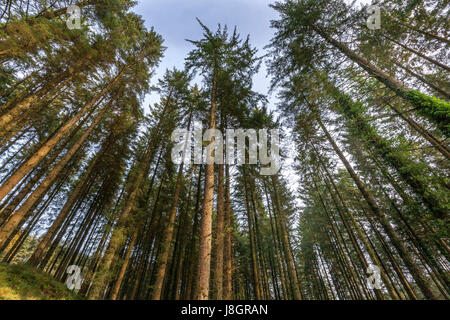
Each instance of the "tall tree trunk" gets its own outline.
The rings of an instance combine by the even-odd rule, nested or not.
[[[178,172],[176,185],[175,192],[172,204],[169,213],[167,229],[165,230],[164,239],[162,243],[162,250],[158,259],[159,264],[156,275],[156,281],[154,287],[152,299],[155,300],[160,300],[163,284],[165,278],[168,261],[169,254],[174,230],[176,214],[180,195],[182,186],[183,174],[184,161],[187,148],[189,144],[189,134],[186,138],[183,150],[182,159]],[[192,111],[188,121],[188,132],[190,131],[190,127],[192,116]]]
[[[437,93],[443,97],[448,100],[450,100],[450,94],[445,91],[428,80],[423,76],[415,72],[406,66],[404,66],[401,64],[395,61],[393,61],[394,64],[406,72],[426,85]]]
[[[131,254],[135,245],[139,231],[137,229],[133,234],[124,259],[119,272],[113,286],[110,297],[111,300],[116,300],[123,281],[124,277],[126,271],[130,260]]]
[[[223,298],[226,300],[232,300],[232,239],[232,230],[233,230],[231,222],[232,222],[231,216],[232,214],[231,204],[230,187],[230,178],[231,180],[228,163],[225,167],[226,176],[225,179],[226,182],[225,187],[225,238],[224,261],[224,293]]]
[[[214,190],[214,151],[212,147],[210,151],[206,156],[207,158],[207,162],[205,166],[205,182],[203,208],[201,220],[200,242],[199,253],[199,261],[197,275],[198,288],[197,289],[197,300],[208,300],[209,296],[209,286],[211,262],[212,223],[212,214]],[[210,117],[209,121],[210,129],[216,129],[216,98],[217,82],[215,70],[212,81],[211,104]],[[212,137],[211,143],[214,143],[216,137]]]
[[[436,300],[440,298],[432,290],[427,282],[425,277],[411,256],[396,232],[387,220],[386,216],[381,210],[373,197],[368,191],[339,148],[319,117],[316,118],[322,130],[336,153],[339,157],[357,186],[372,211],[378,219],[402,258],[407,266],[416,282],[427,299],[432,299]]]
[[[217,203],[217,215],[216,238],[216,247],[214,279],[215,280],[216,300],[223,300],[223,273],[224,267],[223,263],[224,259],[224,197],[224,165],[219,163],[218,176]]]
[[[436,60],[425,55],[420,52],[405,45],[388,36],[384,34],[382,34],[385,38],[403,48],[426,60],[439,67],[447,71],[448,72],[450,72],[450,67]]]
[[[100,99],[103,99],[104,95],[111,90],[114,85],[118,82],[125,72],[127,68],[123,68],[116,76],[113,80],[112,80],[102,89],[100,93],[94,96],[75,116],[58,129],[58,131],[53,135],[17,170],[15,172],[0,188],[0,201],[4,199],[4,198],[14,187],[27,174],[51,151],[72,128]]]
[[[99,113],[88,129],[86,131],[80,138],[69,150],[47,176],[43,182],[37,187],[24,203],[0,229],[0,245],[2,245],[18,225],[24,218],[32,213],[31,209],[37,201],[48,189],[53,183],[56,178],[64,168],[81,146],[102,119],[105,113],[113,102],[114,97]]]
[[[155,146],[160,137],[160,132],[165,115],[168,109],[172,94],[170,92],[168,100],[165,105],[157,126],[155,127],[147,145],[147,149],[142,158],[137,163],[138,166],[136,176],[131,184],[130,190],[124,207],[120,213],[115,227],[112,233],[110,242],[106,251],[100,263],[101,270],[97,274],[93,284],[92,289],[89,295],[89,299],[94,300],[102,299],[104,288],[110,277],[110,269],[114,258],[118,249],[123,245],[125,229],[123,224],[130,214],[131,214],[135,211],[141,188],[146,176],[148,175],[149,168]]]
[[[438,126],[444,134],[449,135],[450,131],[447,127],[449,122],[448,109],[444,102],[437,102],[425,95],[419,95],[405,86],[399,81],[371,63],[366,59],[350,49],[342,43],[334,39],[319,27],[312,24],[309,26],[318,34],[328,42],[348,57],[375,78],[392,90],[398,95],[415,106],[419,115],[423,116],[427,118]]]
[[[284,215],[282,208],[277,184],[278,184],[277,178],[274,174],[273,176],[271,176],[273,188],[274,188],[275,203],[278,214],[279,223],[281,228],[282,237],[282,241],[287,260],[288,267],[288,271],[291,282],[292,282],[293,294],[295,300],[301,300],[301,295],[300,293],[298,280],[293,259],[293,256],[290,248],[289,237],[288,233],[286,229],[286,223]]]
[[[418,27],[412,25],[405,22],[397,21],[395,22],[397,23],[408,28],[424,35],[430,38],[432,38],[448,44],[450,44],[450,40],[446,38],[440,36],[436,33],[434,31],[434,33],[419,29]]]
[[[248,188],[247,183],[247,175],[244,166],[243,168],[243,172],[245,200],[245,205],[247,216],[249,235],[251,255],[252,267],[253,280],[253,284],[255,295],[255,300],[263,300],[262,296],[261,283],[258,266],[257,251],[255,240],[253,221],[253,214],[254,214],[250,205],[249,197],[250,197]]]
[[[201,181],[203,165],[201,164],[199,169],[197,185],[196,200],[194,211],[194,219],[188,252],[189,253],[187,257],[189,261],[186,292],[185,295],[185,300],[194,299],[196,296],[196,279],[194,279],[194,272],[197,268],[196,249],[196,237],[198,233],[199,221],[199,213],[200,201],[202,190],[202,185]]]
[[[36,91],[32,92],[33,88],[30,88],[17,96],[16,98],[11,99],[3,106],[6,111],[0,118],[0,138],[17,125],[20,115],[27,110],[35,103],[56,93],[69,82],[78,74],[83,71],[91,65],[91,59],[94,57],[91,51],[87,55],[81,58],[61,73],[49,78],[48,82],[45,82],[43,86]]]
[[[34,266],[37,267],[41,261],[46,248],[48,248],[63,224],[69,214],[75,203],[78,199],[82,192],[85,186],[87,181],[88,181],[100,155],[99,153],[94,160],[92,160],[87,169],[73,191],[59,214],[45,234],[41,239],[29,260],[29,263]]]
[[[402,158],[393,148],[389,142],[378,135],[376,129],[365,119],[361,104],[354,103],[348,96],[344,95],[336,88],[332,92],[339,106],[338,112],[343,115],[349,127],[353,128],[358,136],[377,151],[376,154],[385,162],[395,169],[400,177],[405,181],[429,209],[434,216],[439,219],[445,218],[448,214],[438,198],[433,194],[432,190],[428,189],[424,182],[419,179],[413,169],[416,164],[411,160]]]

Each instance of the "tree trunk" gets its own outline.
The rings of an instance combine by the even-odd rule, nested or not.
[[[111,292],[110,299],[113,300],[117,300],[118,294],[122,284],[124,277],[126,271],[130,260],[130,257],[136,242],[138,234],[138,230],[135,231],[137,232],[134,232],[129,245],[123,262]]]
[[[179,167],[174,197],[169,213],[167,229],[165,230],[164,239],[162,243],[162,250],[158,259],[159,264],[156,275],[156,281],[154,287],[152,299],[155,300],[161,300],[161,294],[167,266],[169,254],[174,231],[176,214],[180,195],[182,186],[183,174],[184,160],[186,151],[189,144],[188,142],[190,137],[187,135],[184,147],[182,157],[182,161]],[[190,127],[192,116],[192,112],[191,112],[188,123],[188,132],[190,131]]]
[[[223,273],[224,267],[223,263],[224,259],[224,165],[219,163],[218,176],[217,203],[217,215],[216,238],[216,244],[215,267],[215,273],[214,271],[215,280],[216,300],[223,300]]]
[[[273,176],[271,176],[273,188],[274,188],[275,203],[278,213],[278,217],[281,228],[283,246],[285,251],[288,265],[288,270],[289,276],[292,282],[293,294],[295,300],[301,300],[301,296],[299,288],[299,285],[296,272],[292,253],[290,249],[289,237],[288,233],[286,229],[286,224],[285,219],[280,200],[277,184],[278,184],[277,178],[274,174]]]
[[[211,262],[212,223],[212,214],[214,190],[214,151],[212,148],[206,156],[208,161],[205,167],[205,182],[203,208],[201,223],[199,255],[199,261],[197,275],[198,286],[196,300],[208,300],[209,296],[209,286]],[[216,79],[216,75],[214,72],[212,83],[211,101],[210,120],[210,129],[216,129],[216,92],[217,86]],[[216,137],[212,137],[211,143],[214,143]]]
[[[403,48],[426,60],[435,65],[447,71],[448,72],[450,72],[450,67],[436,60],[425,55],[420,52],[405,45],[388,36],[383,34],[383,37]]]
[[[0,230],[0,246],[4,243],[14,229],[17,227],[21,220],[32,213],[31,209],[39,198],[44,194],[53,183],[56,178],[64,168],[81,146],[102,119],[105,113],[109,108],[113,101],[112,99],[99,113],[88,129],[86,131],[80,138],[69,150],[47,176],[43,182],[37,187],[24,203],[12,216]]]
[[[123,68],[114,79],[109,82],[107,86],[104,87],[100,93],[96,95],[71,119],[65,124],[53,135],[14,173],[0,188],[0,201],[4,199],[4,198],[14,187],[27,174],[48,154],[86,113],[101,99],[103,99],[104,95],[115,85],[125,72],[127,68]]]
[[[95,159],[92,161],[73,191],[59,214],[45,234],[41,239],[29,260],[29,263],[34,266],[37,267],[42,259],[45,249],[49,247],[54,238],[73,207],[75,203],[78,199],[88,180],[91,176],[91,174],[96,164],[99,155],[97,155]]]
[[[387,220],[384,214],[380,209],[374,198],[370,194],[360,179],[335,142],[326,128],[321,121],[319,117],[317,117],[317,121],[325,134],[328,140],[346,168],[352,178],[368,204],[372,212],[377,216],[385,231],[386,232],[410,271],[416,282],[427,299],[437,300],[439,298],[430,287],[424,276],[395,231]]]
[[[427,96],[418,97],[420,98],[415,97],[413,92],[396,79],[368,61],[368,60],[351,50],[341,42],[335,40],[320,28],[312,24],[310,26],[314,31],[357,64],[375,78],[381,82],[387,87],[394,91],[398,95],[418,108],[417,110],[418,114],[427,118],[438,126],[445,135],[449,134],[448,126],[448,109]]]
[[[231,241],[233,227],[231,223],[232,221],[231,217],[232,213],[231,205],[230,186],[230,179],[229,166],[227,163],[225,172],[226,170],[225,199],[225,238],[224,261],[224,294],[223,298],[226,300],[232,300],[232,239]]]

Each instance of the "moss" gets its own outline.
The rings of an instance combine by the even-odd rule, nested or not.
[[[427,187],[430,183],[426,173],[427,167],[425,164],[416,162],[411,159],[409,150],[407,151],[409,143],[405,140],[398,138],[397,141],[401,143],[395,147],[389,140],[379,135],[375,126],[371,125],[366,116],[366,109],[362,103],[353,101],[349,95],[341,93],[338,89],[334,89],[333,94],[337,102],[337,111],[344,116],[347,122],[350,133],[364,141],[373,148],[377,155],[383,159],[387,164],[394,168],[403,179],[423,201],[438,218],[445,218],[446,207],[444,203],[446,203],[444,194],[439,194],[439,189],[431,188]],[[444,108],[449,107],[444,105]]]
[[[50,276],[28,265],[11,265],[0,263],[0,300],[77,300],[82,299],[75,294],[67,289],[65,285],[55,280]]]
[[[422,93],[416,90],[411,90],[407,91],[403,90],[400,90],[400,95],[409,100],[416,109],[417,107],[417,113],[427,118],[432,122],[437,125],[440,130],[447,136],[450,136],[450,103],[439,99],[433,96],[429,96]]]

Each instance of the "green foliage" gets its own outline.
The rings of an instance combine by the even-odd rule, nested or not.
[[[7,265],[0,262],[0,300],[78,300],[82,299],[68,289],[65,285],[55,280],[50,276],[27,265]]]
[[[433,96],[429,96],[422,93],[416,90],[400,90],[400,94],[411,102],[414,107],[417,108],[417,112],[421,115],[427,118],[432,122],[438,126],[438,127],[447,137],[450,136],[450,103],[439,99]]]
[[[365,108],[361,102],[354,102],[349,95],[341,93],[336,87],[330,91],[336,100],[338,111],[343,114],[350,132],[360,139],[366,142],[369,148],[373,148],[375,154],[397,171],[402,178],[425,203],[435,215],[443,219],[445,216],[445,194],[439,194],[438,188],[431,186],[432,184],[427,176],[427,172],[428,167],[424,164],[414,161],[411,157],[411,153],[405,150],[406,143],[402,142],[399,137],[399,144],[396,148],[391,141],[379,135],[375,127],[370,124],[365,113]]]

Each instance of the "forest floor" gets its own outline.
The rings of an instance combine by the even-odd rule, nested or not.
[[[55,280],[50,276],[30,266],[24,265],[11,265],[0,263],[0,300],[77,300],[82,299],[67,289],[65,285]]]

